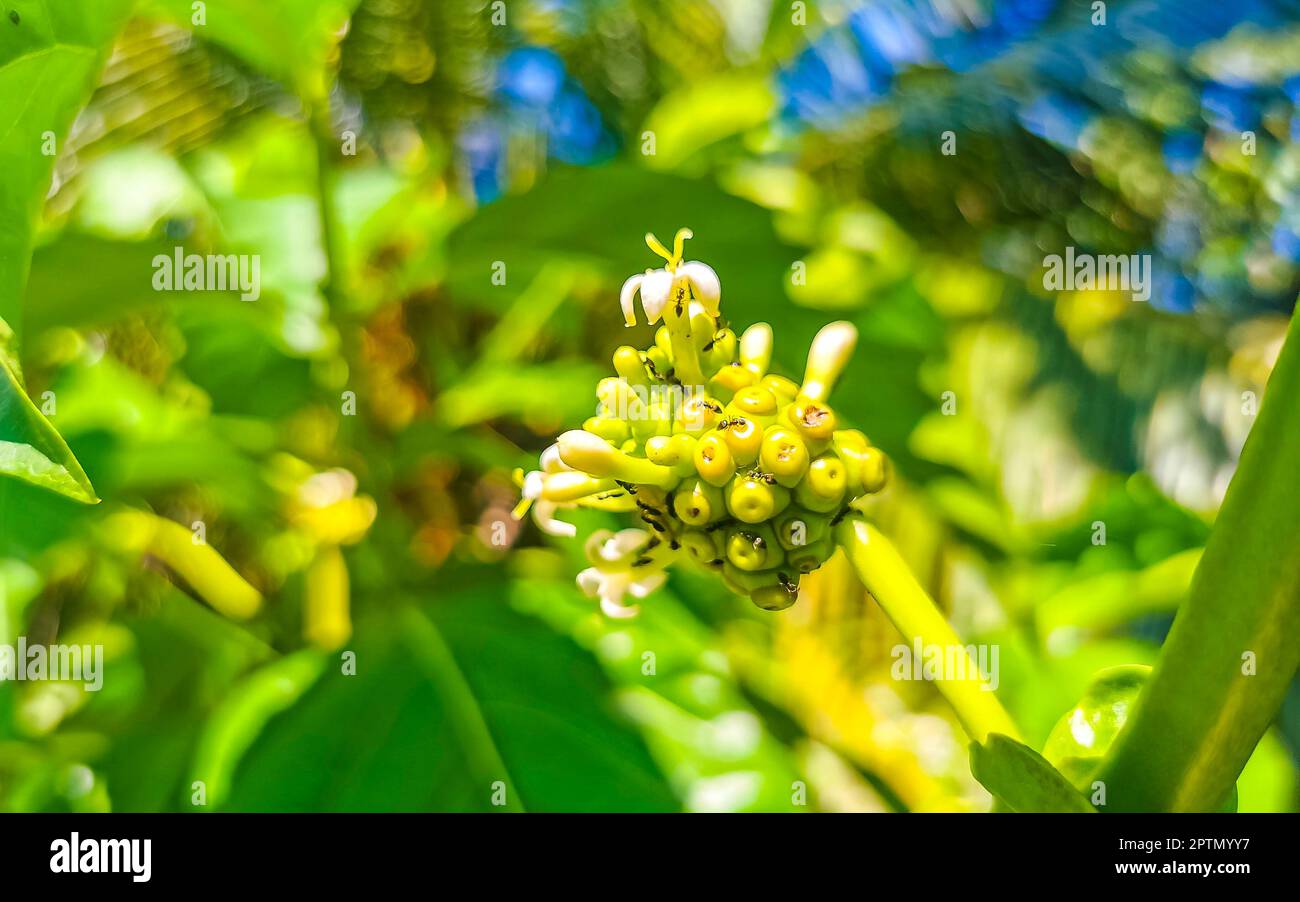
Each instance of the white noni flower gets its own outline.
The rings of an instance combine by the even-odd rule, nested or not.
[[[666,267],[634,275],[626,280],[620,292],[620,302],[626,325],[630,327],[636,324],[635,297],[639,289],[642,308],[649,324],[655,324],[671,310],[679,317],[686,310],[691,300],[697,301],[709,316],[718,317],[720,301],[720,281],[715,271],[707,264],[697,261],[682,262],[683,241],[693,236],[689,229],[681,229],[676,233],[673,251],[669,251],[651,234],[646,234],[646,242],[654,251],[667,260]]]

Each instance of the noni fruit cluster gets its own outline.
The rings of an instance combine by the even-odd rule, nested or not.
[[[692,234],[683,228],[669,251],[649,234],[646,242],[668,261],[666,267],[630,277],[623,287],[621,302],[627,325],[634,325],[636,294],[650,324],[663,320],[651,348],[619,347],[613,354],[614,374],[597,385],[598,410],[580,429],[563,433],[541,456],[540,470],[520,475],[524,498],[516,515],[531,507],[539,526],[554,534],[574,536],[575,526],[556,517],[560,508],[578,506],[637,514],[641,525],[615,533],[602,529],[589,538],[586,549],[591,566],[578,576],[579,585],[613,617],[635,614],[634,602],[663,584],[666,566],[681,556],[720,574],[728,586],[768,611],[786,608],[797,600],[799,576],[816,569],[833,553],[831,527],[862,496],[882,490],[888,476],[888,460],[860,431],[843,428],[826,399],[856,344],[856,329],[843,321],[825,326],[814,339],[801,384],[769,371],[774,336],[768,324],[755,324],[738,336],[720,319],[720,280],[707,264],[682,261],[682,244]]]

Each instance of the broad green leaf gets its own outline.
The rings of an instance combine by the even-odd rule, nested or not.
[[[1237,778],[1280,707],[1300,663],[1300,555],[1300,520],[1294,505],[1300,494],[1300,468],[1286,451],[1300,432],[1300,409],[1294,401],[1300,390],[1300,317],[1294,318],[1266,389],[1265,397],[1193,579],[1189,596],[1179,610],[1148,685],[1139,698],[1128,725],[1112,747],[1098,776],[1107,783],[1109,807],[1123,811],[1213,811],[1229,796]]]
[[[494,782],[507,786],[506,808],[554,811],[591,810],[676,810],[677,804],[639,737],[608,705],[609,685],[591,657],[569,640],[501,604],[504,583],[439,597],[435,606],[409,607],[386,617],[359,620],[350,649],[356,652],[356,675],[345,675],[334,662],[292,708],[273,718],[239,763],[225,807],[230,810],[279,811],[322,810],[340,811],[411,810],[491,811]]]
[[[650,171],[623,164],[611,164],[589,169],[557,169],[528,193],[503,198],[481,209],[451,236],[449,278],[461,299],[502,311],[524,292],[544,266],[561,260],[582,262],[601,270],[612,283],[609,312],[612,321],[620,323],[617,288],[627,276],[662,263],[646,246],[643,236],[650,230],[669,240],[678,228],[691,227],[696,237],[685,245],[686,258],[707,261],[722,277],[722,310],[733,323],[746,324],[783,309],[785,320],[796,314],[783,298],[784,283],[799,252],[777,239],[768,210],[722,191],[709,181]],[[505,285],[493,283],[494,264],[505,263]],[[821,314],[808,318],[809,335],[822,323]]]
[[[48,189],[54,159],[66,132],[89,95],[105,49],[132,4],[128,0],[15,0],[5,4],[6,15],[0,18],[0,318],[17,327],[21,324],[21,305],[37,220]]]
[[[971,770],[976,779],[998,799],[1014,811],[1024,813],[1090,813],[1096,811],[1071,783],[1043,757],[1026,746],[999,733],[991,733],[984,744],[976,742],[971,744]]]
[[[46,488],[82,502],[95,503],[99,500],[89,480],[64,440],[28,398],[6,356],[0,352],[0,474]]]
[[[85,328],[109,323],[129,313],[165,303],[171,298],[188,299],[188,295],[171,295],[151,289],[152,262],[158,254],[172,255],[176,243],[159,241],[122,241],[108,240],[78,232],[66,232],[56,240],[37,248],[32,258],[30,276],[27,286],[24,334],[33,340],[42,332],[55,327]]]

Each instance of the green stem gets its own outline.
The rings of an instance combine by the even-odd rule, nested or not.
[[[308,103],[308,118],[316,149],[317,165],[317,189],[320,219],[322,249],[326,262],[326,275],[322,289],[336,316],[343,293],[342,285],[347,270],[342,255],[343,242],[336,203],[334,162],[338,139],[333,130],[327,96]]]
[[[1098,775],[1107,789],[1107,811],[1213,811],[1227,798],[1240,772],[1280,706],[1300,661],[1300,515],[1295,508],[1300,497],[1300,468],[1295,459],[1300,432],[1300,317],[1295,317],[1269,382],[1266,399],[1254,424],[1186,599],[1177,615],[1153,673],[1128,722],[1110,750]]]
[[[923,647],[940,646],[944,651],[960,649],[967,658],[962,678],[935,680],[936,686],[953,708],[964,729],[972,739],[984,743],[990,733],[999,733],[1014,739],[1019,738],[1016,726],[978,670],[961,640],[915,577],[891,541],[860,516],[849,516],[836,527],[836,539],[866,587],[901,634],[912,643],[920,642]]]

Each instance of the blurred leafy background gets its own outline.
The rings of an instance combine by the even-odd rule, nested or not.
[[[498,781],[510,808],[534,810],[987,810],[991,798],[969,774],[965,738],[931,686],[889,679],[894,632],[843,565],[825,566],[788,613],[766,615],[710,577],[680,568],[633,621],[607,621],[573,585],[581,543],[555,543],[508,517],[518,495],[510,473],[594,409],[594,385],[625,336],[614,298],[622,278],[649,265],[641,234],[693,228],[692,254],[718,270],[732,323],[772,322],[778,368],[797,375],[811,335],[828,319],[852,319],[863,336],[836,407],[892,456],[899,476],[875,512],[965,638],[1001,647],[1000,694],[1037,748],[1100,667],[1154,661],[1229,481],[1300,286],[1300,5],[1279,0],[1077,3],[1036,0],[745,2],[738,0],[212,0],[0,1],[0,113],[6,230],[0,250],[0,314],[15,333],[26,390],[74,451],[102,502],[92,507],[14,478],[0,478],[0,641],[102,642],[108,659],[101,693],[62,683],[0,683],[0,810],[194,810],[196,780],[206,788],[205,810],[490,810]],[[1238,783],[1241,811],[1296,811],[1300,694],[1295,690]],[[1155,277],[1149,303],[1106,291],[1044,292],[1042,259],[1064,251],[1152,254]],[[188,252],[260,254],[262,297],[152,290],[152,258],[181,244]],[[14,144],[46,118],[59,140],[38,230],[25,236],[11,185],[44,183],[36,148]],[[266,599],[251,618],[237,601],[248,584]],[[187,542],[197,521],[215,558]]]

